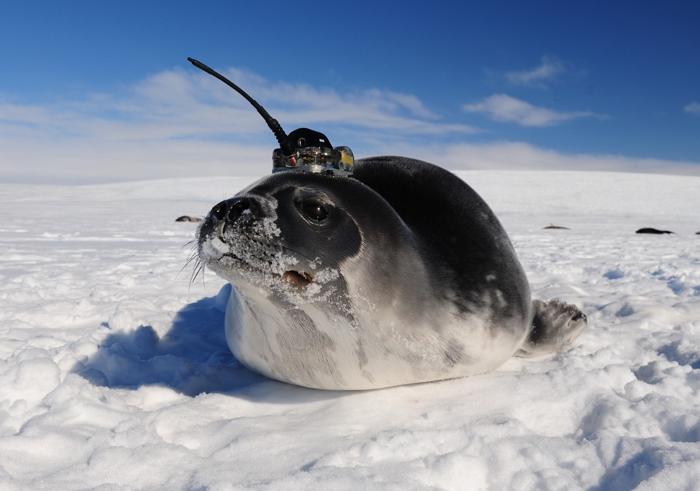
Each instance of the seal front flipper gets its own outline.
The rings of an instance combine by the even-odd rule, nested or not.
[[[575,306],[556,299],[546,302],[539,300],[533,300],[533,306],[534,316],[531,330],[524,344],[515,355],[519,357],[532,357],[557,352],[568,346],[583,330],[587,325],[587,316]]]

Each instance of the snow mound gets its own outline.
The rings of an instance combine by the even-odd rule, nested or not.
[[[0,185],[0,453],[0,489],[168,488],[355,489],[696,489],[700,478],[700,270],[700,192],[700,178],[603,173],[478,171],[458,173],[487,200],[509,231],[537,298],[560,298],[585,310],[591,326],[568,352],[538,360],[512,360],[494,373],[456,380],[366,392],[322,392],[277,383],[244,369],[230,353],[221,328],[229,287],[209,272],[191,286],[185,265],[196,224],[173,222],[179,215],[203,216],[215,204],[250,182],[250,178],[182,179],[77,187]],[[671,236],[638,236],[633,231],[646,225],[675,231]],[[552,222],[571,230],[542,230]]]

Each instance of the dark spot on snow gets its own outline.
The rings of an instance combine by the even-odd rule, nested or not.
[[[685,283],[677,277],[671,277],[667,282],[667,286],[672,290],[674,294],[679,295],[685,291],[686,287]]]
[[[666,230],[662,230],[650,227],[643,227],[645,228],[641,228],[636,231],[637,234],[673,234],[674,232]]]
[[[648,363],[633,370],[633,373],[637,379],[648,384],[657,384],[663,380],[663,374],[659,366],[659,361],[653,361]]]
[[[623,278],[625,275],[623,271],[618,268],[610,270],[603,274],[604,277],[610,280],[614,280]]]
[[[589,440],[593,440],[597,438],[597,431],[601,428],[605,426],[605,420],[614,410],[611,403],[603,399],[596,402],[595,403],[590,411],[583,417],[580,428],[583,437]]]
[[[700,442],[700,422],[693,423],[693,419],[686,416],[679,416],[664,422],[662,426],[670,441],[677,442],[695,443]]]
[[[546,230],[570,230],[570,228],[563,226],[556,225],[552,224],[549,225],[542,228]]]
[[[627,451],[624,439],[618,442],[610,463],[611,468],[602,476],[597,486],[589,488],[593,491],[607,491],[630,490],[676,461],[677,457],[674,452],[668,452],[665,446],[659,446],[657,439],[639,439],[640,450],[630,455]],[[616,412],[616,403],[603,399],[595,403],[592,409],[583,419],[580,429],[585,439],[595,446],[599,454],[603,452],[608,453],[609,449],[605,448],[608,440],[599,437],[606,432],[620,419]],[[695,427],[689,431],[685,431],[685,435],[673,434],[685,439],[694,435]]]
[[[314,460],[308,462],[300,467],[301,472],[308,472],[312,470],[318,461],[318,459],[314,459]]]
[[[680,340],[668,344],[661,347],[657,350],[658,354],[663,356],[670,361],[675,362],[681,365],[689,366],[693,369],[700,369],[700,352],[692,348],[683,346]]]
[[[591,488],[592,491],[607,491],[630,490],[635,488],[642,482],[652,477],[665,467],[671,464],[676,457],[662,448],[655,447],[651,447],[640,451],[629,458],[620,463],[619,460],[623,460],[623,452],[619,451],[615,462],[613,463],[614,467],[606,472],[601,479],[598,486]]]
[[[107,378],[103,372],[95,368],[90,367],[80,372],[80,375],[94,385],[99,386],[106,386],[110,383]]]
[[[635,312],[632,306],[628,304],[624,304],[616,313],[615,315],[618,317],[626,317],[631,315]]]

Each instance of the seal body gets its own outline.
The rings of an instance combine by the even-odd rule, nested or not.
[[[379,157],[357,161],[352,179],[300,172],[281,172],[266,177],[214,207],[200,227],[198,235],[199,255],[206,265],[234,285],[226,316],[226,335],[231,350],[243,364],[271,378],[303,386],[324,389],[367,389],[438,380],[486,372],[494,369],[523,347],[532,329],[533,310],[528,282],[508,237],[491,209],[466,183],[444,169],[424,162],[398,157]]]

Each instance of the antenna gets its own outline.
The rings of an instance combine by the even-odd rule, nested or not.
[[[285,155],[290,155],[291,151],[287,139],[287,135],[277,120],[272,117],[260,104],[237,85],[205,64],[188,56],[187,60],[196,67],[220,80],[227,85],[236,91],[248,101],[258,112],[263,118],[272,131]]]

